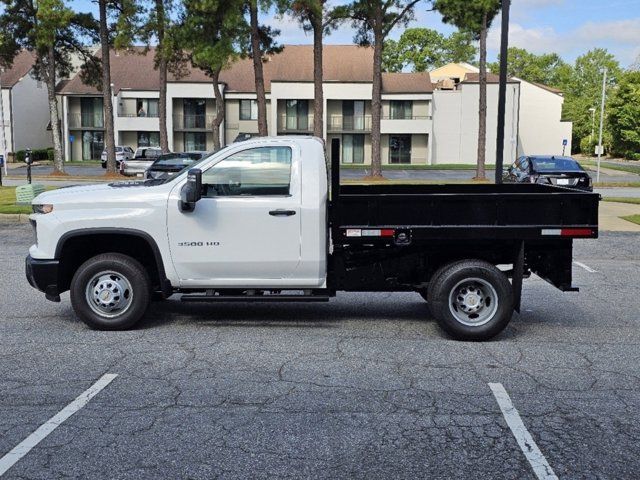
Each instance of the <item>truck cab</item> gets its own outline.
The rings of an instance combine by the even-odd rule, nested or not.
[[[430,310],[446,331],[456,338],[478,340],[489,338],[500,332],[520,305],[521,281],[533,271],[564,291],[576,290],[571,285],[571,239],[597,237],[597,195],[542,185],[410,185],[340,186],[337,158],[328,169],[322,140],[311,137],[255,138],[230,145],[192,165],[188,169],[164,181],[148,180],[66,188],[43,193],[34,200],[31,221],[37,236],[26,260],[26,276],[31,285],[45,293],[47,299],[60,302],[60,295],[68,290],[75,313],[93,329],[129,329],[142,318],[151,300],[161,300],[180,293],[182,302],[327,301],[339,291],[416,291],[428,301]],[[505,264],[512,266],[508,271],[496,267]]]

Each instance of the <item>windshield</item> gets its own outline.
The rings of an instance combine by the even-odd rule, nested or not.
[[[154,162],[154,167],[159,166],[172,166],[189,165],[193,164],[196,160],[192,158],[172,158],[168,159],[161,159]]]
[[[174,180],[179,177],[184,170],[188,168],[196,168],[205,161],[209,159],[213,156],[216,156],[227,148],[229,146],[225,146],[218,150],[213,152],[208,153],[203,155],[201,159],[197,160],[193,160],[188,158],[176,158],[166,159],[167,161],[168,161],[167,165],[173,165],[180,164],[177,162],[181,161],[192,162],[190,163],[184,163],[184,168],[175,174],[167,178],[161,179],[156,179],[148,180],[145,182],[155,185],[162,183],[168,183]],[[164,159],[158,159],[153,165],[163,165],[161,163]]]
[[[570,172],[583,170],[577,162],[571,158],[555,158],[551,157],[545,158],[538,158],[532,157],[531,160],[536,171],[570,171]]]

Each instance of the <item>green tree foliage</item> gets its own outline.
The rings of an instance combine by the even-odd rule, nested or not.
[[[509,77],[516,77],[531,82],[540,83],[546,85],[560,88],[570,80],[572,73],[572,66],[568,64],[557,54],[553,53],[538,55],[531,53],[524,49],[516,47],[510,47],[508,50],[508,60],[507,71]],[[498,55],[498,61],[489,64],[490,71],[496,74],[499,74],[500,58]]]
[[[472,62],[477,54],[477,49],[473,43],[472,35],[467,32],[455,32],[448,37],[434,30],[426,28],[409,28],[404,31],[398,41],[388,40],[384,43],[383,60],[383,70],[389,72],[400,72],[406,69],[416,72],[428,71],[452,62]]]
[[[69,76],[73,69],[72,54],[87,59],[92,55],[84,46],[82,40],[96,38],[97,26],[92,16],[88,14],[77,13],[67,7],[63,0],[40,0],[36,3],[29,0],[0,0],[0,64],[10,67],[19,51],[23,49],[34,53],[36,58],[33,73],[34,77],[46,84],[47,89],[54,150],[54,173],[64,174],[63,152],[60,122],[55,88],[58,81]]]
[[[622,74],[608,107],[608,125],[612,138],[613,153],[629,159],[640,160],[640,71],[630,71]]]
[[[476,179],[485,179],[486,125],[487,95],[486,81],[487,65],[486,59],[487,53],[487,33],[493,19],[500,9],[501,4],[500,0],[469,0],[465,1],[455,0],[434,0],[434,8],[441,13],[444,22],[457,26],[460,31],[471,34],[475,40],[479,40],[479,120]]]
[[[219,87],[219,78],[221,71],[229,66],[240,54],[240,40],[249,31],[242,10],[242,0],[184,0],[184,12],[182,16],[180,27],[183,37],[183,45],[190,54],[191,61],[194,67],[202,69],[211,78],[215,94],[215,114],[212,124],[214,147],[217,151],[220,147],[220,125],[224,119],[225,111],[224,99]]]
[[[599,117],[602,90],[603,68],[607,67],[608,72],[607,91],[607,104],[614,87],[622,74],[619,64],[613,55],[603,49],[597,48],[586,53],[576,59],[571,77],[567,79],[565,84],[558,87],[563,90],[565,97],[562,116],[564,120],[573,122],[573,138],[574,152],[579,147],[581,139],[590,135],[592,127],[592,114],[589,108],[595,108],[596,130]],[[605,106],[605,114],[610,113],[609,106]],[[608,132],[604,131],[606,137]]]
[[[413,19],[415,7],[421,0],[354,0],[347,4],[336,7],[334,11],[335,18],[350,22],[356,33],[353,41],[362,46],[373,46],[373,51],[372,112],[372,129],[371,136],[372,166],[371,177],[382,177],[381,160],[381,136],[380,132],[382,81],[382,57],[384,43],[391,30],[398,25],[406,26]]]

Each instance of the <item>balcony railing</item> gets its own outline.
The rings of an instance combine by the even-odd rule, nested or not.
[[[210,129],[214,119],[214,115],[208,115],[203,114],[199,115],[173,115],[173,122],[174,130],[206,130]]]
[[[285,133],[283,132],[298,133],[305,133],[312,132],[314,127],[314,120],[312,115],[304,116],[288,116],[283,114],[278,117],[278,132]]]
[[[146,113],[143,115],[141,115],[136,112],[132,112],[124,110],[124,111],[120,110],[122,111],[118,111],[118,117],[131,118],[137,117],[144,118],[158,118],[160,114],[156,113]]]
[[[371,132],[371,115],[356,116],[330,115],[328,118],[328,126],[327,128],[329,132],[341,132],[345,131],[364,132]]]
[[[68,118],[69,128],[103,129],[104,127],[103,115],[102,110],[98,112],[90,113],[69,113]]]
[[[381,119],[384,120],[431,120],[433,116],[429,115],[425,116],[411,115],[412,116],[407,116],[402,118],[400,117],[386,116],[382,116]]]

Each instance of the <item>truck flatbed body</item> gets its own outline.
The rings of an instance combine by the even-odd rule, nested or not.
[[[464,238],[535,239],[562,236],[596,238],[598,233],[598,194],[536,184],[525,185],[511,184],[450,184],[446,185],[341,185],[336,220],[343,236],[348,239],[346,231],[356,229],[410,229],[413,240],[439,238],[443,239]]]

